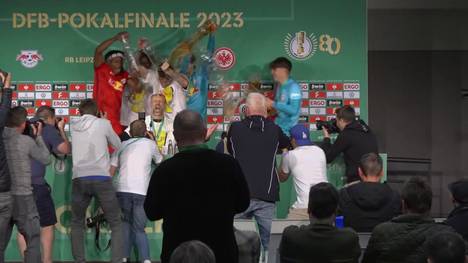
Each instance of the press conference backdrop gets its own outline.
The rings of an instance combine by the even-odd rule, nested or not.
[[[334,108],[344,105],[353,105],[364,120],[367,120],[367,60],[366,1],[316,0],[295,0],[219,1],[215,0],[193,1],[186,0],[120,1],[103,0],[99,1],[18,0],[3,3],[0,12],[0,67],[12,72],[15,80],[14,104],[26,107],[32,116],[36,107],[43,105],[54,106],[57,114],[68,121],[80,115],[77,109],[81,99],[92,97],[93,81],[93,55],[95,47],[104,40],[123,30],[130,32],[130,43],[135,48],[139,37],[146,37],[153,45],[158,58],[166,58],[176,44],[190,36],[208,19],[217,23],[215,60],[217,69],[212,78],[208,101],[208,125],[219,123],[219,130],[226,129],[229,121],[240,119],[237,115],[224,119],[223,104],[215,92],[219,80],[230,83],[233,94],[239,97],[249,80],[261,80],[261,89],[268,95],[272,94],[273,87],[267,64],[277,56],[287,56],[293,63],[292,77],[300,83],[303,93],[303,100],[300,121],[310,128],[315,139],[321,139],[315,129],[315,121],[330,119]],[[69,239],[70,223],[71,161],[69,157],[64,171],[58,171],[52,166],[48,168],[47,179],[52,188],[59,222],[56,227],[56,238],[54,248],[54,260],[66,261],[72,259]],[[158,259],[162,240],[161,222],[148,224],[147,230],[151,242],[153,259]],[[282,201],[278,205],[278,217],[285,217],[291,200],[291,182],[282,185],[281,192]],[[102,260],[109,257],[109,251],[100,254],[94,247],[94,236],[89,230],[86,242],[88,260]],[[340,186],[343,164],[338,162],[329,166],[329,178]],[[15,242],[11,242],[7,254],[7,260],[19,260]],[[206,38],[193,50],[196,56],[202,56],[206,51]],[[112,48],[122,49],[121,42],[116,42]],[[105,232],[102,239],[103,246],[109,236]]]

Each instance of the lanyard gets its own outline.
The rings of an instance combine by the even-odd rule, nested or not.
[[[162,130],[162,128],[164,125],[164,118],[161,122],[161,123],[157,132],[155,135],[156,141],[160,140],[159,139],[160,134]],[[153,131],[156,132],[155,127],[155,123],[153,119],[150,121],[152,121]]]

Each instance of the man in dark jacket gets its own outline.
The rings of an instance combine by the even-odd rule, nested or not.
[[[11,234],[9,225],[10,223],[12,210],[10,189],[11,185],[10,176],[3,139],[0,139],[0,263],[4,263],[4,253],[9,241]],[[2,88],[2,98],[0,106],[0,135],[2,134],[5,126],[7,115],[11,107],[12,90],[10,88],[11,75],[0,70],[0,88]]]
[[[323,129],[324,139],[322,147],[325,152],[327,160],[327,163],[331,163],[339,154],[343,153],[346,167],[346,183],[351,183],[359,180],[358,168],[361,157],[365,154],[371,152],[378,153],[378,144],[375,136],[367,125],[360,121],[356,120],[355,110],[350,106],[345,106],[336,110],[336,124],[340,131],[341,131],[332,146],[329,131],[324,127]]]
[[[239,122],[232,123],[228,133],[228,150],[233,157],[239,161],[246,178],[250,191],[250,206],[245,212],[235,217],[237,218],[248,219],[254,217],[258,225],[263,249],[267,251],[270,236],[271,224],[274,215],[275,207],[275,202],[279,200],[279,182],[276,167],[276,154],[279,149],[287,148],[289,144],[289,140],[279,127],[271,121],[266,119],[267,113],[265,97],[258,93],[250,93],[246,101],[246,118]]]
[[[163,219],[163,230],[164,234],[161,257],[163,263],[169,262],[171,255],[175,248],[185,241],[200,240],[209,246],[213,251],[216,257],[216,261],[222,263],[238,263],[238,251],[233,228],[234,215],[245,210],[249,204],[249,191],[241,168],[236,160],[228,155],[211,150],[204,144],[206,131],[206,127],[200,115],[194,111],[184,110],[177,114],[174,123],[174,135],[180,151],[173,157],[161,163],[156,169],[150,181],[144,206],[147,217],[151,220]]]
[[[402,263],[421,263],[426,262],[428,255],[426,247],[429,239],[435,235],[444,232],[455,232],[450,226],[436,223],[429,215],[431,209],[432,195],[432,191],[429,185],[420,178],[414,177],[409,180],[402,189],[402,194],[403,215],[397,217],[388,222],[380,224],[374,228],[363,259],[363,263],[395,262]]]
[[[449,190],[450,190],[455,208],[451,212],[448,217],[446,223],[452,227],[468,242],[468,179],[465,178],[457,181],[449,185]]]
[[[284,229],[279,250],[282,263],[298,263],[321,262],[328,262],[357,263],[361,252],[358,235],[352,230],[347,228],[343,229],[339,229],[334,226],[336,212],[338,204],[338,192],[330,183],[320,183],[311,187],[309,194],[309,199],[308,210],[310,217],[310,225],[306,226],[290,226]]]
[[[376,225],[387,221],[398,215],[401,210],[401,201],[398,192],[394,191],[385,183],[381,183],[381,179],[383,175],[383,163],[381,157],[376,153],[370,153],[364,155],[361,159],[360,166],[358,169],[361,181],[343,188],[340,191],[340,212],[344,217],[345,226],[351,227],[358,232],[371,232]]]

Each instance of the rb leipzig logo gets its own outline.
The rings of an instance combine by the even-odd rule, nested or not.
[[[17,56],[16,61],[20,61],[23,66],[27,68],[34,68],[36,65],[37,67],[38,62],[43,60],[43,58],[41,54],[39,54],[37,50],[21,50],[20,54]]]
[[[234,53],[232,49],[225,47],[221,47],[217,49],[216,49],[214,53],[214,59],[216,64],[219,69],[223,70],[227,70],[233,67],[236,61],[236,58]]]

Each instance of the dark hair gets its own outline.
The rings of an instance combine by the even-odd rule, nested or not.
[[[278,57],[270,63],[270,69],[282,68],[286,68],[290,73],[292,69],[292,63],[287,58],[283,57]]]
[[[6,126],[12,128],[20,127],[27,119],[27,111],[24,107],[18,106],[17,106],[13,108],[8,112],[6,122]]]
[[[381,157],[376,153],[367,153],[362,156],[360,160],[360,167],[365,176],[369,176],[367,175],[374,176],[379,176],[383,169],[383,162]]]
[[[188,241],[181,244],[174,250],[170,258],[170,263],[215,263],[216,261],[215,256],[213,252],[207,245],[200,241],[192,240],[193,241]]]
[[[465,263],[465,245],[464,241],[458,234],[454,233],[446,232],[436,234],[436,235],[430,238],[426,245],[427,250],[429,259],[434,263]]]
[[[336,212],[338,204],[339,198],[338,192],[332,184],[323,182],[315,185],[310,188],[308,209],[309,213],[313,215],[315,218],[322,219],[328,218]]]
[[[141,60],[144,56],[150,63],[152,67],[153,63],[152,61],[154,60],[154,59],[150,57],[150,55],[145,52],[141,50],[140,50],[138,54],[138,60],[139,64]]]
[[[130,133],[132,137],[144,137],[146,133],[146,125],[144,121],[142,120],[134,120],[130,125]]]
[[[422,214],[430,211],[432,203],[432,191],[430,186],[422,179],[418,177],[411,177],[405,184],[402,190],[401,195],[402,199],[405,203],[407,209],[411,212],[418,213]]]
[[[48,118],[52,118],[55,117],[55,111],[52,107],[48,106],[40,106],[37,110],[35,116],[36,117],[41,119],[44,120]]]
[[[84,99],[80,104],[79,109],[80,115],[88,114],[92,115],[97,116],[98,111],[98,107],[95,101],[91,99]]]
[[[107,52],[104,57],[105,59],[105,61],[107,61],[109,57],[115,54],[119,54],[119,53],[123,55],[124,57],[125,53],[119,50],[111,50]]]
[[[336,115],[337,119],[341,119],[347,122],[351,122],[355,120],[356,118],[356,114],[354,108],[348,105],[347,105],[340,108],[336,109]]]

